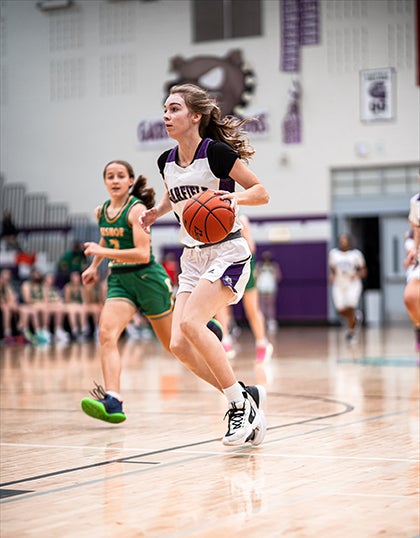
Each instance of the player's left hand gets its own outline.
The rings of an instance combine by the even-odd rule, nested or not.
[[[235,216],[237,216],[239,210],[237,200],[235,194],[227,191],[219,190],[220,191],[215,191],[216,194],[220,195],[222,201],[223,200],[229,200],[230,203],[233,210],[234,210]]]

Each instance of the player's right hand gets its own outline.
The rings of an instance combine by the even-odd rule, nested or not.
[[[157,211],[155,207],[153,207],[143,212],[140,216],[138,220],[140,225],[146,233],[150,233],[150,226],[156,221],[157,217]]]

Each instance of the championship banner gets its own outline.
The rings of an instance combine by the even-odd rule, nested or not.
[[[395,119],[395,70],[392,68],[385,68],[381,69],[370,69],[360,71],[360,107],[361,121],[366,122],[389,121]]]
[[[300,72],[300,47],[303,45],[317,45],[320,41],[319,18],[319,0],[280,0],[280,70],[284,72]]]

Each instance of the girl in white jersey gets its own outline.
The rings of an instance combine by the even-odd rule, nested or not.
[[[338,244],[338,248],[333,248],[330,252],[328,261],[330,276],[330,281],[332,285],[332,296],[335,307],[340,316],[346,319],[347,327],[346,339],[350,343],[354,342],[356,337],[355,332],[361,314],[357,311],[363,287],[362,286],[362,279],[366,277],[367,273],[364,256],[360,250],[351,248],[350,239],[345,233],[339,236]]]
[[[211,189],[222,193],[223,199],[230,200],[232,205],[265,205],[269,199],[268,193],[257,177],[245,164],[254,152],[241,128],[245,122],[233,117],[221,118],[220,110],[215,101],[203,89],[191,84],[172,87],[164,106],[164,118],[166,129],[170,137],[177,141],[178,145],[162,154],[157,162],[165,183],[166,193],[156,206],[144,212],[139,221],[146,231],[159,218],[173,209],[180,224],[180,240],[184,247],[172,325],[171,350],[191,371],[225,394],[228,404],[229,428],[222,441],[226,445],[238,445],[248,441],[255,445],[260,444],[265,436],[265,418],[261,407],[265,397],[265,389],[260,386],[247,386],[237,380],[221,342],[206,326],[209,319],[224,306],[237,303],[241,299],[250,274],[250,262],[251,254],[247,243],[240,232],[242,226],[237,216],[231,233],[224,241],[211,245],[197,241],[187,234],[182,222],[182,213],[185,203],[193,196],[202,190]],[[243,188],[235,193],[236,182]]]

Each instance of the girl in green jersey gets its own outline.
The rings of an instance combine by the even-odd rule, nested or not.
[[[122,406],[122,398],[120,394],[121,359],[118,347],[118,341],[123,331],[134,315],[139,309],[147,317],[156,335],[165,349],[169,351],[173,305],[173,296],[170,278],[160,263],[156,263],[152,250],[150,236],[138,224],[139,216],[147,209],[153,207],[155,200],[155,193],[153,189],[146,186],[146,178],[140,175],[136,181],[132,166],[125,161],[115,160],[106,165],[103,174],[104,182],[110,198],[103,205],[96,208],[95,215],[99,224],[101,235],[100,243],[90,242],[85,243],[85,254],[94,258],[82,275],[83,284],[88,286],[94,284],[98,278],[98,268],[105,257],[110,260],[108,264],[109,272],[106,299],[100,316],[99,327],[99,336],[101,363],[104,382],[104,388],[97,384],[91,393],[93,398],[83,398],[81,405],[84,412],[92,417],[112,423],[119,423],[126,419]]]

